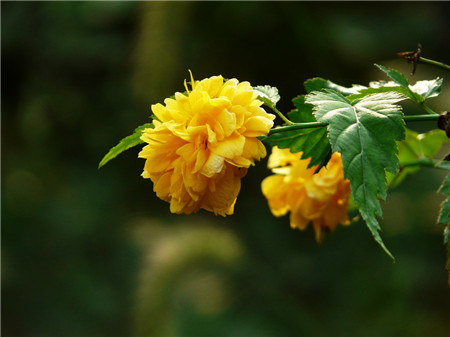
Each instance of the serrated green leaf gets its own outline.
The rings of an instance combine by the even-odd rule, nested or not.
[[[386,177],[385,171],[395,172],[398,166],[396,141],[404,138],[404,123],[401,108],[397,103],[403,99],[403,95],[393,92],[374,94],[365,97],[353,104],[338,92],[327,90],[319,92],[313,92],[306,96],[306,102],[315,105],[313,112],[317,120],[328,124],[329,137],[333,151],[341,152],[345,178],[350,179],[352,194],[362,216],[375,239],[390,257],[394,258],[384,244],[379,234],[380,228],[376,216],[381,216],[382,212],[379,198],[385,200],[387,193]]]
[[[449,244],[450,242],[450,226],[448,225],[447,225],[444,230],[444,244]],[[446,206],[450,208],[450,205]]]
[[[447,258],[446,264],[446,268],[448,272],[448,283],[450,287],[450,175],[447,175],[444,180],[438,191],[439,193],[443,194],[447,197],[441,204],[438,219],[438,223],[446,225],[443,231],[443,242],[446,248]]]
[[[431,80],[417,81],[415,85],[411,86],[410,84],[409,89],[415,93],[419,94],[421,96],[425,99],[438,96],[440,94],[442,85],[443,83],[443,79],[439,78],[435,78],[437,79]]]
[[[318,77],[309,79],[304,82],[304,87],[307,93],[315,91],[319,91],[323,89],[331,89],[337,91],[345,96],[358,93],[362,89],[367,87],[359,85],[354,85],[350,88],[345,87],[337,84],[325,79]]]
[[[448,284],[450,288],[450,225],[447,225],[444,229],[444,244],[446,248],[447,257],[446,266],[445,265],[447,272],[448,270]],[[449,201],[449,199],[446,200]],[[450,207],[450,205],[447,206]]]
[[[381,86],[384,87],[391,87],[393,91],[397,91],[405,95],[414,101],[418,103],[423,103],[426,98],[420,94],[411,89],[408,79],[402,74],[398,71],[393,69],[389,69],[383,66],[375,64],[375,66],[379,68],[382,71],[389,77],[398,85],[406,91],[402,92],[399,90],[395,90],[393,85],[388,82]],[[372,87],[374,87],[374,83],[378,83],[380,84],[383,82],[372,82]]]
[[[266,105],[270,107],[275,107],[276,103],[280,100],[280,96],[276,87],[268,86],[270,85],[267,85],[263,86],[257,86],[252,88],[258,93],[259,97],[264,103]]]
[[[400,85],[393,81],[387,81],[387,82],[383,80],[379,80],[377,81],[373,81],[369,82],[369,88],[374,88],[389,87],[393,87],[398,86]]]
[[[398,142],[398,157],[401,168],[403,167],[401,171],[394,175],[390,173],[387,174],[389,188],[392,188],[396,186],[405,179],[407,175],[415,173],[419,170],[421,166],[420,163],[421,159],[434,157],[441,148],[444,143],[448,143],[450,141],[443,130],[434,130],[420,134],[414,131],[405,128],[405,140]],[[417,165],[410,165],[417,161]]]
[[[364,97],[372,94],[390,92],[396,92],[402,95],[406,98],[410,98],[414,100],[418,100],[419,98],[412,93],[409,90],[397,85],[395,86],[391,86],[372,88],[361,89],[358,93],[347,96],[347,98],[350,102],[354,102]]]
[[[370,94],[392,91],[399,93],[412,100],[418,103],[423,103],[426,99],[438,96],[440,93],[443,81],[442,79],[438,78],[433,80],[417,81],[415,85],[410,85],[406,88],[393,81],[388,82],[382,81],[375,81],[370,83],[368,88],[362,89],[357,93],[347,96],[347,99],[352,102]]]
[[[152,123],[147,123],[140,126],[135,129],[132,135],[126,137],[121,140],[117,145],[110,149],[108,153],[103,157],[98,166],[99,169],[108,162],[117,156],[121,153],[131,148],[144,142],[140,138],[143,130],[147,128],[152,128],[154,127]]]
[[[292,101],[295,107],[295,109],[294,109],[288,113],[288,117],[294,122],[300,123],[303,122],[315,122],[317,121],[313,114],[313,105],[305,103],[305,95],[298,95],[300,96],[295,97]]]
[[[445,196],[450,197],[450,175],[447,175],[438,190],[438,193],[444,194]],[[446,221],[442,222],[443,221],[439,221],[439,223],[446,224],[450,224]],[[449,216],[448,218],[449,214],[447,214],[447,220],[449,220],[450,219]]]
[[[325,165],[331,154],[331,147],[327,135],[327,130],[324,126],[317,128],[308,128],[277,133],[263,139],[271,146],[277,146],[280,148],[289,148],[292,153],[303,152],[301,159],[311,158],[308,168],[319,164],[319,168]],[[307,122],[315,122],[316,120],[312,112],[312,105],[304,103],[304,96],[299,96],[293,99],[293,102],[296,108],[289,113],[290,120],[296,123]]]
[[[398,71],[393,69],[389,69],[383,66],[376,64],[374,65],[379,68],[381,70],[390,78],[396,83],[398,84],[402,87],[408,89],[409,83],[408,79],[401,73]]]
[[[407,129],[405,135],[405,141],[400,142],[399,147],[399,157],[400,163],[406,163],[409,159],[413,159],[407,154],[412,152],[415,158],[418,159],[427,157],[431,157],[437,154],[443,144],[450,141],[443,130],[433,130],[425,133],[419,134],[417,132]],[[405,148],[405,151],[402,149]]]
[[[436,168],[442,169],[448,171],[450,171],[450,161],[442,161],[437,163],[433,166]]]

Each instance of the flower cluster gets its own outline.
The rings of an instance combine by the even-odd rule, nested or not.
[[[311,159],[300,159],[302,153],[292,153],[287,149],[281,149],[274,147],[268,161],[268,166],[275,174],[264,179],[262,183],[262,191],[268,201],[270,209],[275,216],[281,216],[290,211],[290,223],[292,228],[305,229],[311,220],[312,221],[316,236],[316,241],[322,242],[326,230],[333,231],[338,224],[349,225],[347,210],[350,196],[350,182],[344,178],[341,157],[339,153],[333,153],[329,162],[316,173],[317,167],[307,168]]]
[[[266,155],[265,147],[257,137],[268,133],[273,125],[274,116],[265,112],[257,94],[248,82],[239,82],[235,79],[225,81],[222,76],[216,76],[200,81],[194,81],[191,74],[191,92],[185,82],[186,94],[176,93],[174,97],[165,99],[165,105],[159,104],[151,106],[155,117],[153,121],[154,127],[143,130],[141,138],[147,144],[138,155],[146,160],[142,177],[151,179],[154,184],[154,190],[158,197],[170,203],[170,212],[188,214],[204,209],[223,216],[233,214],[235,202],[240,189],[240,179],[247,173],[247,168]]]

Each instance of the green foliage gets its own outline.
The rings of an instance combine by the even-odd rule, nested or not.
[[[447,175],[439,189],[438,192],[445,195],[446,199],[441,203],[441,206],[438,219],[438,223],[445,225],[443,232],[443,237],[444,235],[443,241],[446,249],[447,255],[446,268],[449,273],[448,279],[448,283],[450,287],[450,175]]]
[[[320,167],[326,164],[331,154],[331,147],[327,136],[327,132],[326,128],[305,128],[303,129],[283,132],[274,134],[264,139],[265,142],[272,146],[277,146],[280,148],[289,148],[292,153],[303,151],[302,159],[311,158],[309,165],[309,167],[317,165]],[[296,108],[289,113],[290,120],[296,123],[307,122],[317,122],[312,112],[312,104],[305,104],[305,96],[299,96],[293,99],[293,102]]]
[[[363,87],[355,93],[353,93],[347,97],[351,102],[371,94],[380,93],[392,91],[401,94],[415,102],[420,104],[424,102],[426,99],[438,96],[441,90],[443,80],[439,78],[433,80],[419,81],[414,85],[410,85],[408,79],[402,74],[396,70],[386,68],[380,65],[375,65],[381,70],[390,78],[394,81],[387,82],[383,81],[374,81],[369,84],[369,88]]]
[[[449,226],[450,224],[450,175],[447,175],[439,189],[438,192],[445,195],[447,198],[445,199],[441,205],[440,213],[439,214],[438,223],[443,224]],[[449,237],[447,232],[447,236],[445,238],[447,244]]]
[[[412,91],[422,96],[424,100],[430,98],[438,96],[440,94],[442,85],[443,83],[443,79],[439,78],[437,78],[433,80],[429,80],[417,81],[415,85],[409,87]]]
[[[394,82],[384,82],[387,83],[380,86],[367,88],[359,90],[358,93],[352,94],[346,98],[351,102],[357,101],[357,100],[369,95],[373,94],[391,92],[395,92],[404,96],[411,99],[416,100],[416,96],[410,92],[410,90],[397,85],[392,85],[388,84]],[[379,83],[381,82],[376,82]]]
[[[400,85],[400,86],[404,88],[408,88],[409,84],[408,80],[403,74],[396,70],[386,68],[383,66],[375,64],[375,66],[376,66],[381,70],[396,83]]]
[[[434,163],[433,167],[440,169],[447,170],[445,171],[450,171],[450,161],[439,161]]]
[[[409,129],[405,129],[405,139],[399,142],[398,143],[398,157],[401,169],[396,175],[388,172],[387,174],[389,187],[392,188],[398,185],[409,174],[416,173],[427,159],[435,156],[445,142],[450,141],[446,136],[444,131],[440,130],[434,130],[420,134]]]
[[[325,79],[318,77],[315,78],[309,79],[306,81],[304,83],[305,90],[309,93],[313,91],[319,91],[323,89],[331,89],[337,91],[345,96],[358,93],[362,89],[367,88],[360,85],[354,85],[350,88],[345,87],[337,84]]]
[[[448,284],[450,287],[450,225],[446,225],[446,227],[444,229],[444,244],[446,248],[447,258],[446,264],[446,268],[449,274],[448,275]],[[445,206],[448,211],[450,208],[450,200],[448,197],[445,202]]]
[[[252,88],[259,94],[259,99],[263,101],[265,105],[266,105],[271,108],[275,107],[277,102],[280,100],[280,96],[276,87],[268,86],[270,85],[267,85],[263,86],[257,86]]]
[[[147,123],[140,126],[135,129],[132,135],[130,135],[122,139],[117,145],[110,149],[108,153],[103,157],[98,166],[99,169],[108,162],[117,156],[121,153],[131,148],[144,142],[140,138],[143,130],[147,128],[152,128],[154,127],[152,123]]]
[[[413,86],[410,85],[408,79],[402,74],[396,70],[386,68],[380,65],[375,65],[381,70],[397,84],[401,87],[398,88],[389,82],[384,85],[376,85],[377,82],[371,86],[380,88],[387,87],[392,88],[393,91],[397,91],[405,95],[417,103],[422,103],[428,98],[437,96],[440,92],[443,80],[438,78],[434,80],[428,81],[419,81]],[[404,90],[400,89],[403,88]]]
[[[309,93],[325,89],[332,90],[341,94],[347,98],[349,102],[356,103],[361,99],[369,95],[394,92],[421,104],[427,99],[439,95],[443,80],[438,78],[430,81],[418,81],[414,86],[410,86],[407,78],[402,74],[396,70],[386,68],[380,65],[376,66],[394,80],[389,82],[381,81],[374,81],[370,83],[370,87],[355,84],[350,87],[345,87],[323,78],[318,77],[306,80],[304,83],[305,90]],[[302,159],[311,158],[310,166],[317,165],[321,166],[325,165],[330,155],[330,146],[325,131],[318,127],[302,128],[304,127],[293,130],[287,130],[281,133],[276,133],[264,139],[268,144],[282,148],[289,148],[293,152],[303,152]],[[298,124],[303,123],[316,122],[309,104],[305,104],[303,96],[292,99],[296,108],[288,114],[291,121]],[[279,100],[278,91],[272,92],[272,87],[266,86],[264,87],[256,87],[263,93],[266,105],[274,107],[275,105],[269,97],[273,96],[275,103]],[[388,178],[392,179],[394,175],[390,174]]]
[[[378,198],[385,199],[387,192],[385,171],[396,172],[398,165],[396,154],[397,149],[395,141],[404,139],[404,123],[401,108],[396,103],[403,99],[402,95],[392,92],[369,95],[363,98],[356,103],[351,103],[340,93],[330,90],[326,90],[319,92],[313,92],[306,96],[306,102],[314,105],[314,114],[318,121],[328,123],[329,137],[333,151],[341,152],[342,156],[345,177],[351,181],[352,196],[375,239],[388,254],[392,256],[385,246],[379,234],[380,228],[376,215],[382,216],[382,211]]]

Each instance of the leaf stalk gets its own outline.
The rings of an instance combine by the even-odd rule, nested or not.
[[[438,114],[426,105],[422,103],[421,105],[420,103],[421,108],[426,112],[429,114],[434,115],[438,115]]]
[[[278,133],[295,130],[308,128],[312,128],[323,127],[328,125],[327,123],[319,122],[315,122],[295,123],[289,122],[292,124],[285,126],[279,126],[270,130],[268,134],[269,136]],[[433,114],[423,115],[414,115],[404,116],[404,120],[407,122],[420,121],[433,121],[438,119],[439,115],[433,112]]]
[[[442,68],[448,71],[450,71],[450,66],[441,62],[432,60],[430,59],[425,58],[421,56],[420,57],[418,61],[420,62],[418,63],[423,63],[428,64]]]
[[[289,125],[289,126],[294,125],[294,123],[284,116],[282,112],[281,112],[273,105],[268,105],[270,109],[271,108],[285,123]]]

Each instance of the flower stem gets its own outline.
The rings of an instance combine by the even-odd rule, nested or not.
[[[421,63],[429,64],[435,66],[440,67],[448,71],[450,71],[450,66],[441,62],[436,61],[422,57],[420,57],[419,60],[420,64]]]
[[[417,160],[405,163],[400,164],[401,169],[408,167],[420,166],[421,167],[427,167],[441,169],[446,171],[450,171],[450,162],[445,159],[444,160],[440,160],[429,158],[424,157],[422,158],[418,158]]]
[[[424,104],[423,103],[421,104],[420,105],[423,110],[429,114],[434,115],[438,115],[437,113]]]
[[[277,133],[295,130],[301,129],[310,128],[322,127],[327,126],[327,123],[319,122],[294,123],[290,122],[292,124],[285,126],[281,126],[271,129],[268,135],[272,135]],[[440,115],[433,113],[433,115],[429,114],[430,115],[414,115],[404,116],[404,120],[408,122],[413,121],[433,121],[438,119]]]
[[[279,111],[276,107],[271,104],[272,105],[267,105],[285,122],[285,123],[289,125],[289,126],[294,125],[294,123],[285,117],[282,112]]]
[[[295,130],[307,128],[311,128],[322,127],[329,125],[327,123],[317,122],[307,122],[303,123],[292,123],[291,125],[285,126],[280,126],[270,130],[269,135],[271,135],[277,133]]]
[[[433,115],[412,115],[404,116],[404,120],[407,122],[412,121],[433,121],[438,119],[440,115],[434,112],[433,111]]]
[[[430,158],[420,158],[420,159],[413,161],[401,164],[400,166],[403,168],[410,167],[418,166],[425,167],[437,167],[435,166],[441,162]]]

